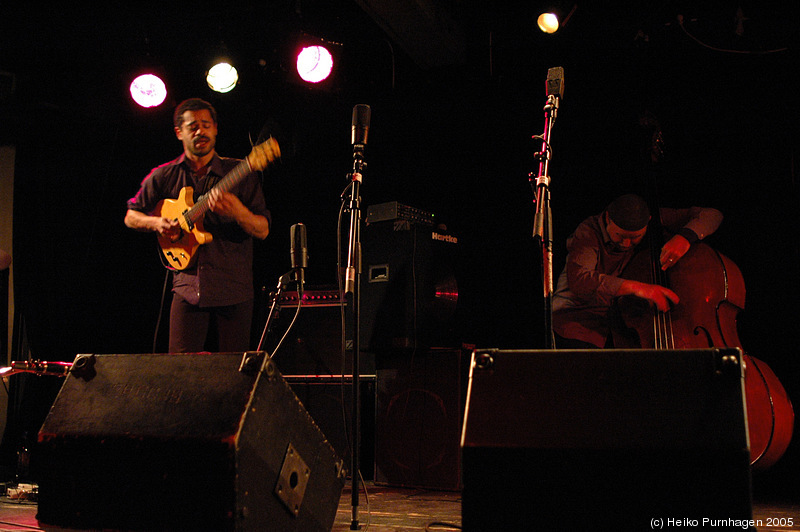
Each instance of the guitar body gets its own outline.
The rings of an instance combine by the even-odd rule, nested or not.
[[[192,265],[199,246],[212,241],[212,234],[203,230],[202,219],[208,208],[207,194],[200,196],[196,205],[193,198],[194,191],[192,187],[183,187],[177,199],[163,199],[156,207],[153,214],[170,220],[177,220],[182,231],[176,238],[158,235],[158,241],[166,261],[166,268],[177,270],[184,270]],[[214,188],[223,191],[228,191],[251,172],[261,170],[280,156],[280,148],[276,140],[271,138],[254,147],[246,159],[229,172]]]
[[[167,199],[161,201],[156,208],[154,214],[168,219],[178,220],[182,230],[176,239],[161,235],[158,236],[158,241],[169,268],[177,270],[184,270],[193,264],[196,252],[200,245],[210,242],[213,238],[211,234],[203,230],[202,219],[192,223],[185,214],[193,207],[193,187],[185,187],[181,189],[177,200]]]

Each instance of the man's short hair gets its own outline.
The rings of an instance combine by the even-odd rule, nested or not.
[[[637,195],[633,194],[627,194],[617,198],[610,203],[606,209],[609,217],[617,226],[626,231],[637,231],[646,227],[650,218],[650,211],[648,206],[644,199]]]
[[[215,108],[210,103],[199,98],[190,98],[182,102],[176,107],[173,118],[175,127],[180,128],[183,122],[183,114],[187,111],[195,111],[204,109],[208,110],[214,123],[217,124],[217,114]]]

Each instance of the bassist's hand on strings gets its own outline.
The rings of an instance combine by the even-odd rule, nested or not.
[[[679,234],[672,237],[662,248],[660,258],[661,269],[665,271],[673,266],[689,251],[691,244],[684,236]]]
[[[665,287],[658,285],[645,283],[633,280],[624,280],[617,294],[618,296],[631,295],[644,299],[655,305],[660,312],[665,312],[669,310],[672,304],[679,304],[679,296],[671,290]]]

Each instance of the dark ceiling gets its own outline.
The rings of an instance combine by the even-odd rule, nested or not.
[[[473,0],[328,0],[275,0],[222,3],[202,0],[188,5],[129,1],[121,4],[71,3],[54,8],[50,3],[27,2],[3,3],[0,68],[17,75],[18,88],[41,101],[76,99],[75,93],[105,100],[106,83],[124,84],[131,70],[144,65],[162,66],[175,92],[196,90],[191,84],[223,50],[236,61],[243,74],[241,92],[255,89],[254,78],[276,82],[276,74],[290,69],[289,43],[299,31],[342,44],[346,75],[343,84],[364,84],[383,91],[402,82],[415,71],[429,72],[455,67],[466,68],[478,76],[510,76],[526,81],[542,77],[537,65],[578,56],[615,61],[632,61],[634,49],[671,47],[676,56],[686,51],[701,55],[704,48],[682,32],[676,20],[682,15],[687,31],[709,46],[739,52],[761,52],[789,47],[796,39],[797,6],[785,1],[782,7],[771,7],[768,3],[724,1],[708,2],[625,2],[612,9],[563,3],[565,11],[573,10],[568,24],[558,35],[546,36],[535,30],[535,18],[543,2],[488,2]],[[54,92],[54,87],[81,89],[72,93]]]

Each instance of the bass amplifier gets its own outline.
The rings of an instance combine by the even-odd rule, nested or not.
[[[365,351],[380,352],[396,349],[434,348],[457,348],[461,346],[458,336],[457,324],[459,247],[458,237],[421,224],[396,225],[388,222],[368,224],[362,232],[362,268],[364,272],[361,285],[361,346]]]

